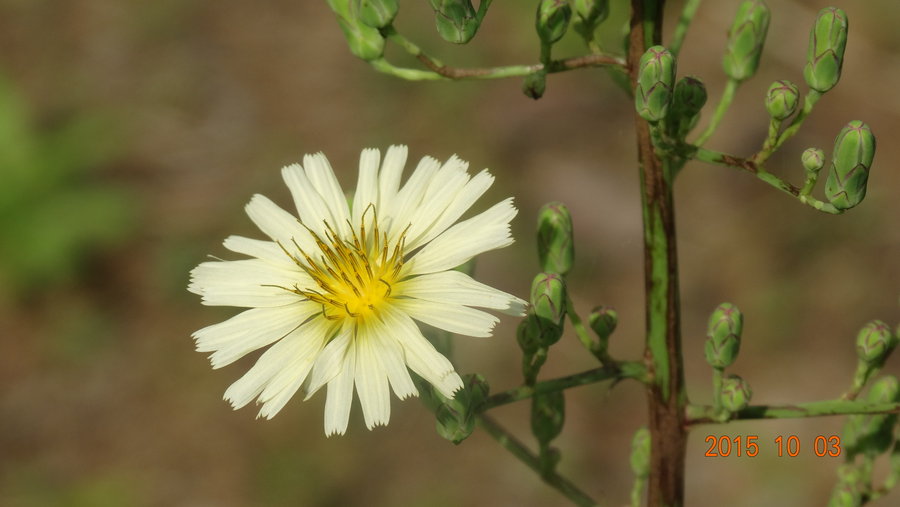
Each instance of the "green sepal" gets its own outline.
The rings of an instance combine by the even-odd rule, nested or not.
[[[446,400],[435,410],[436,420],[436,430],[440,436],[456,444],[460,443],[471,435],[475,428],[476,416],[481,405],[489,394],[489,385],[482,375],[475,374],[463,375],[464,386],[455,395],[453,399]]]
[[[873,366],[878,367],[882,366],[887,358],[898,343],[898,339],[887,324],[879,320],[873,320],[865,325],[860,331],[857,336],[856,347],[858,356],[861,361]]]
[[[608,17],[609,11],[609,0],[573,0],[574,14],[573,29],[588,43],[593,42],[595,29]]]
[[[345,36],[352,54],[366,61],[371,61],[382,57],[384,50],[384,39],[378,29],[368,26],[361,21],[357,3],[352,0],[328,0],[328,4],[337,16],[339,24]]]
[[[748,406],[752,396],[752,391],[749,384],[739,376],[735,375],[731,375],[727,378],[723,379],[720,402],[725,409],[731,412],[736,412]]]
[[[558,341],[563,331],[563,320],[566,314],[566,291],[564,279],[560,275],[553,273],[539,273],[533,281],[531,293],[532,315],[536,326],[539,330],[539,341],[541,346],[548,347]]]
[[[766,95],[765,104],[767,111],[772,118],[778,120],[783,120],[789,117],[796,111],[799,100],[799,89],[795,84],[787,80],[780,80],[773,83],[769,88]]]
[[[358,5],[359,18],[362,23],[373,28],[382,28],[391,24],[398,13],[399,7],[398,0],[351,0]]]
[[[739,82],[746,80],[754,75],[758,67],[760,57],[766,37],[770,19],[770,10],[762,0],[746,0],[740,4],[732,25],[728,32],[728,38],[725,53],[723,59],[723,68],[726,75],[730,78]]]
[[[640,59],[635,94],[635,106],[639,115],[647,121],[656,122],[666,117],[672,97],[676,71],[676,61],[674,55],[662,46],[653,46],[646,51]]]
[[[840,78],[848,31],[848,18],[843,10],[833,7],[828,7],[821,10],[818,14],[810,34],[807,56],[807,61],[803,71],[804,77],[809,87],[821,93],[825,93],[835,86]]]
[[[651,436],[649,429],[646,427],[642,427],[637,430],[633,436],[631,444],[630,464],[632,471],[637,478],[648,478],[650,470]]]
[[[468,42],[474,37],[478,30],[485,13],[483,9],[476,10],[473,6],[471,0],[429,0],[434,10],[437,31],[444,40],[457,44],[464,44]]]
[[[569,273],[574,262],[574,251],[573,224],[571,214],[564,204],[557,202],[552,202],[543,206],[538,212],[537,233],[537,241],[539,262],[542,270],[546,272],[555,273],[565,276]]]
[[[667,131],[675,138],[682,139],[695,127],[700,117],[700,113],[708,98],[704,83],[699,78],[692,76],[687,76],[680,79],[675,86],[669,112],[666,117]]]
[[[540,444],[546,444],[556,438],[561,432],[564,425],[565,415],[565,400],[563,391],[553,391],[545,393],[537,393],[532,397],[531,424],[532,431]]]
[[[535,24],[535,28],[543,45],[552,45],[562,38],[566,32],[572,15],[572,10],[568,0],[541,0],[538,5]]]
[[[705,345],[705,354],[707,362],[715,368],[724,368],[731,365],[735,360],[739,352],[743,321],[742,314],[738,308],[730,303],[722,303],[712,313],[709,320],[707,338]]]
[[[825,193],[829,201],[838,209],[849,209],[859,204],[865,198],[868,175],[876,150],[876,140],[868,125],[861,121],[855,120],[848,123],[840,132],[836,138],[832,155],[832,161],[826,182]]]

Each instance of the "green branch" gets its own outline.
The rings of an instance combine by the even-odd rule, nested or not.
[[[594,506],[599,504],[570,481],[554,471],[547,471],[542,468],[539,457],[532,452],[522,443],[490,417],[485,415],[479,415],[476,419],[478,425],[482,428],[504,448],[530,468],[540,475],[545,482],[556,489],[578,506]]]
[[[840,415],[854,415],[900,413],[900,403],[874,403],[863,401],[836,400],[803,403],[794,405],[773,406],[763,405],[749,406],[731,415],[730,420],[784,419],[791,418],[803,418]],[[720,422],[716,417],[716,407],[705,405],[689,405],[686,409],[686,424],[706,424]]]
[[[680,17],[677,25],[675,28],[673,38],[668,48],[671,53],[677,57],[691,23],[702,0],[686,0]]]
[[[740,82],[733,79],[729,79],[726,84],[725,88],[710,123],[706,129],[697,139],[694,144],[701,147],[714,133],[730,106],[734,98],[737,89]]]
[[[626,362],[615,363],[569,376],[538,382],[531,386],[522,386],[498,393],[488,397],[480,407],[481,412],[495,407],[527,399],[537,394],[564,390],[570,388],[599,382],[607,380],[619,380],[630,378],[646,382],[646,367],[640,362],[624,361]]]

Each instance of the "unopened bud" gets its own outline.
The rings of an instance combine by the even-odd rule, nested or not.
[[[770,10],[762,0],[746,0],[740,4],[732,25],[728,33],[728,39],[723,60],[723,68],[726,75],[737,81],[743,81],[753,76],[756,72],[766,37],[770,19]]]
[[[811,174],[817,174],[825,164],[825,154],[822,149],[810,147],[806,149],[801,156],[801,162],[808,175]]]
[[[561,276],[553,273],[540,273],[535,278],[532,285],[531,296],[532,309],[536,324],[540,331],[540,345],[547,347],[558,341],[562,334],[563,326],[563,319],[566,313],[566,290],[564,281]]]
[[[351,0],[357,5],[360,21],[366,25],[375,28],[382,28],[390,25],[398,13],[399,5],[397,0]]]
[[[804,68],[804,77],[809,87],[821,93],[827,92],[836,85],[840,77],[847,39],[848,27],[848,19],[843,10],[833,7],[828,7],[821,10],[818,14],[810,34],[807,56],[807,62]]]
[[[532,396],[532,406],[531,421],[532,431],[540,443],[548,443],[557,437],[563,428],[565,416],[565,399],[562,391],[552,391],[554,392],[539,393]]]
[[[541,0],[538,6],[535,25],[539,37],[544,45],[549,45],[554,43],[562,38],[568,27],[572,12],[568,0]]]
[[[857,120],[848,123],[840,132],[836,138],[832,157],[832,161],[826,182],[825,194],[829,201],[838,209],[849,209],[859,204],[865,198],[868,174],[874,157],[876,146],[875,138],[868,125]]]
[[[607,340],[616,328],[618,319],[616,310],[611,307],[601,306],[593,309],[589,317],[589,324],[593,331],[603,340]]]
[[[769,88],[766,96],[765,105],[771,117],[777,120],[784,120],[793,114],[796,110],[799,98],[799,90],[795,84],[787,80],[781,80],[773,83]]]
[[[464,388],[458,391],[453,399],[447,400],[436,409],[436,430],[444,438],[458,444],[467,438],[475,429],[475,416],[478,412],[480,406],[489,393],[489,386],[483,376],[475,374],[464,376]]]
[[[651,445],[651,438],[650,431],[645,427],[641,427],[635,433],[632,440],[631,449],[630,462],[633,473],[638,478],[645,478],[649,476]]]
[[[380,34],[379,30],[363,23],[357,5],[350,3],[354,0],[328,0],[328,4],[337,15],[338,21],[348,43],[351,53],[360,58],[367,61],[375,60],[381,57],[384,51],[384,39]]]
[[[546,71],[540,70],[526,75],[523,82],[522,91],[526,96],[535,100],[540,99],[546,91]]]
[[[577,32],[587,41],[593,40],[593,34],[599,24],[603,22],[607,17],[609,13],[609,0],[574,0],[573,4],[575,17],[574,15],[573,29]]]
[[[705,346],[706,361],[715,368],[725,368],[734,362],[739,352],[743,321],[741,312],[737,307],[729,303],[722,303],[714,311],[709,320],[707,338]]]
[[[573,225],[571,215],[567,207],[563,203],[553,202],[543,206],[538,214],[537,235],[538,255],[541,268],[544,272],[557,273],[563,276],[567,275],[571,269],[574,261]]]
[[[897,345],[898,339],[892,332],[888,325],[879,320],[873,320],[865,325],[858,334],[856,346],[859,359],[863,362],[878,366],[882,365],[887,357]]]
[[[736,412],[746,407],[749,403],[752,396],[752,391],[748,383],[740,377],[736,375],[731,375],[722,381],[721,400],[722,407],[731,412]]]
[[[894,375],[885,375],[877,380],[871,387],[867,396],[867,400],[873,403],[882,404],[897,402],[900,394],[900,382]]]
[[[483,14],[479,15],[473,6],[471,0],[429,0],[435,12],[436,29],[443,39],[451,43],[462,44],[469,42],[474,36],[479,28]]]
[[[690,132],[699,120],[701,110],[707,100],[707,92],[705,86],[701,80],[693,76],[687,76],[680,79],[675,86],[669,113],[666,117],[667,128],[671,135],[677,138],[682,138]]]
[[[663,119],[667,114],[672,97],[676,71],[676,61],[672,53],[662,46],[653,46],[646,51],[640,59],[635,94],[635,104],[638,114],[646,120],[654,122]]]

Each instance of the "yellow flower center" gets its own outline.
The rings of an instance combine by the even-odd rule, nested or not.
[[[352,238],[340,239],[328,222],[324,222],[326,231],[324,238],[304,225],[313,237],[319,249],[317,259],[294,243],[305,262],[285,251],[315,282],[318,288],[294,286],[291,291],[321,305],[323,316],[330,320],[339,320],[347,317],[361,319],[371,316],[385,300],[391,297],[392,288],[403,265],[403,251],[405,243],[405,230],[391,248],[388,241],[387,233],[379,230],[374,208],[370,205],[373,212],[370,232],[366,228],[366,213],[364,213],[358,231],[351,228]]]

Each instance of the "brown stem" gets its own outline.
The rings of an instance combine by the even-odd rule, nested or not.
[[[652,449],[648,487],[648,506],[679,506],[683,503],[685,458],[687,431],[684,416],[684,407],[687,401],[684,383],[681,353],[680,314],[675,226],[672,192],[672,168],[655,154],[648,123],[635,114],[641,182],[645,247],[644,251],[647,331],[645,357],[652,380],[648,385],[649,425]],[[628,62],[632,86],[636,84],[639,60],[648,47],[660,43],[664,0],[632,0],[630,41]]]

